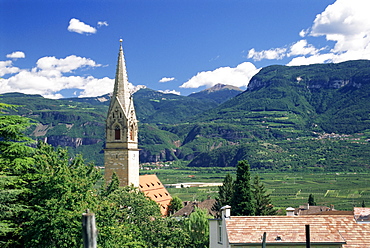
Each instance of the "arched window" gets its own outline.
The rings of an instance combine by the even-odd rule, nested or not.
[[[117,125],[115,128],[115,140],[120,140],[121,138],[121,131],[119,126]]]

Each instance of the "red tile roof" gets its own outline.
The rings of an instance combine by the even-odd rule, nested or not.
[[[311,243],[323,244],[336,243],[344,243],[343,247],[370,247],[370,224],[360,224],[356,222],[353,216],[347,215],[338,215],[328,216],[330,215],[308,216],[250,216],[240,217],[232,216],[226,220],[227,233],[230,243],[239,243],[248,244],[257,243],[261,244],[262,240],[261,238],[264,232],[266,232],[266,243],[305,243],[305,225],[310,225],[310,233]],[[282,241],[277,240],[278,235]]]
[[[156,175],[152,174],[150,175],[140,175],[139,178],[139,188],[141,192],[142,192],[151,199],[158,203],[160,206],[161,211],[162,215],[167,215],[168,207],[169,204],[172,198],[166,189],[160,181]]]

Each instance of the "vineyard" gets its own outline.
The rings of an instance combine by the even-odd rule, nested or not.
[[[354,206],[361,207],[363,201],[368,208],[370,205],[370,178],[369,173],[258,173],[268,192],[271,196],[273,204],[278,208],[297,207],[306,203],[308,198],[309,194],[313,194],[317,205],[323,205],[328,206],[333,205],[336,210],[351,210]],[[155,173],[164,184],[187,182],[222,182],[225,175],[229,172],[233,177],[235,174],[235,168],[197,168],[195,169],[163,169],[147,171],[146,172]],[[211,187],[195,188],[167,188],[172,196],[178,196],[184,201],[194,200],[201,201],[208,198],[215,198],[219,189],[216,187]],[[257,173],[252,171],[252,176]]]

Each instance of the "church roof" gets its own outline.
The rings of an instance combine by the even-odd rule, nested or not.
[[[139,178],[139,187],[140,191],[160,205],[160,210],[163,215],[167,215],[168,207],[169,204],[172,198],[165,187],[163,185],[155,174],[150,174],[152,175],[140,175]]]

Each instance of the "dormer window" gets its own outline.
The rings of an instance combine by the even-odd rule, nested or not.
[[[121,131],[119,126],[117,125],[115,128],[115,140],[120,140],[121,138]]]

